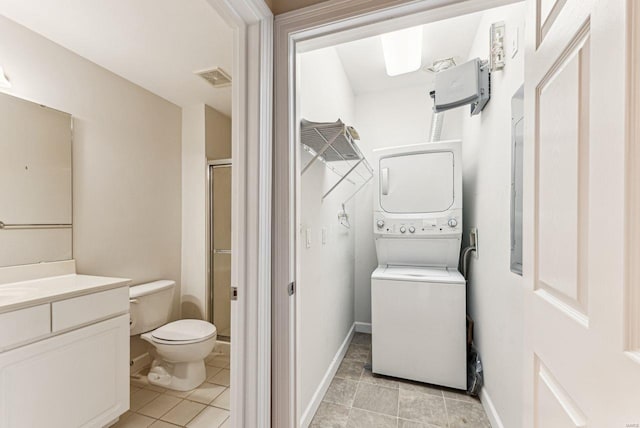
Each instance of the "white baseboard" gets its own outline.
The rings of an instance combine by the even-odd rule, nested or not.
[[[480,400],[487,415],[489,419],[492,428],[505,428],[498,413],[491,399],[486,387],[482,387],[480,393]]]
[[[139,356],[132,359],[130,363],[130,375],[136,374],[143,369],[151,365],[151,359],[150,354],[146,352]]]
[[[301,428],[307,428],[310,424],[316,412],[322,401],[322,399],[327,391],[333,378],[337,371],[347,351],[349,345],[356,329],[356,323],[353,324],[348,333],[329,366],[320,384],[316,390],[309,404],[303,413],[301,418],[300,425]]]
[[[355,322],[355,331],[358,332],[371,334],[372,332],[372,327],[371,323],[357,322]]]

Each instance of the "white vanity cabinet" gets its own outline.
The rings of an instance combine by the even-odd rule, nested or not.
[[[31,306],[11,309],[0,312],[0,428],[41,428],[105,427],[113,422],[129,408],[129,292],[128,281],[102,277],[103,282],[89,280],[96,277],[77,278],[82,275],[71,275],[68,279],[76,282],[79,287],[83,279],[92,284],[82,289],[51,296],[43,304],[41,295],[33,300],[38,303]],[[0,285],[0,297],[5,286]]]

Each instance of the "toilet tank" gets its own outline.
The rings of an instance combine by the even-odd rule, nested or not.
[[[159,280],[152,282],[138,285],[130,287],[130,334],[131,336],[147,332],[155,329],[169,322],[172,310],[175,282],[170,280]]]

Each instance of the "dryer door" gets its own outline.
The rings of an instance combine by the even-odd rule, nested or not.
[[[454,153],[450,151],[438,151],[440,152],[412,153],[381,158],[379,162],[379,187],[381,208],[386,212],[402,214],[444,212],[454,205]]]

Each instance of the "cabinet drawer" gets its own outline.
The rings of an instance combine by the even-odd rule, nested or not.
[[[52,303],[52,331],[56,332],[67,329],[94,321],[107,318],[111,316],[128,312],[129,308],[129,287],[121,287],[116,289],[106,291],[87,295]]]
[[[0,314],[0,351],[18,344],[31,341],[49,334],[51,326],[50,308],[49,304],[42,305]]]

